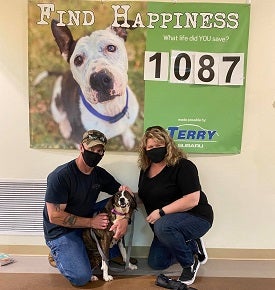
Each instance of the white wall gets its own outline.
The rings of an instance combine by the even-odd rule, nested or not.
[[[261,249],[275,248],[275,232],[273,222],[275,218],[275,121],[275,74],[274,70],[275,60],[274,46],[275,16],[275,0],[251,0],[251,13],[247,81],[242,148],[241,155],[194,155],[190,157],[198,166],[203,187],[215,210],[215,222],[211,231],[206,235],[207,247],[212,248]],[[73,151],[30,149],[29,144],[28,103],[28,51],[27,0],[14,0],[10,1],[2,1],[0,13],[0,88],[1,92],[0,121],[0,154],[1,158],[0,169],[0,179],[45,179],[48,173],[58,165],[76,157],[79,152]],[[133,190],[137,189],[138,170],[136,164],[137,155],[133,153],[112,153],[108,152],[101,164],[110,171],[122,182],[131,186]],[[135,245],[149,245],[150,232],[144,223],[142,213],[138,212],[136,231],[142,233],[135,236]],[[21,237],[19,242],[15,237],[0,236],[0,244],[13,244],[32,243],[43,244],[43,238]],[[234,3],[246,3],[246,1],[222,1]],[[223,2],[202,0],[193,2]]]

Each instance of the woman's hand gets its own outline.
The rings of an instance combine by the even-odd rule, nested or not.
[[[159,210],[157,209],[152,212],[151,213],[151,214],[147,216],[146,221],[150,223],[150,224],[154,224],[160,217]]]

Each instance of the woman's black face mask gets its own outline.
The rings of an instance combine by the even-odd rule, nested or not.
[[[146,154],[149,159],[154,163],[158,163],[162,161],[164,159],[167,152],[167,151],[166,147],[158,147],[146,151]]]
[[[104,155],[104,152],[102,155],[98,153],[93,152],[85,149],[84,147],[84,152],[82,152],[82,155],[85,162],[89,167],[95,167],[101,160]]]

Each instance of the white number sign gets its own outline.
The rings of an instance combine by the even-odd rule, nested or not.
[[[195,84],[210,85],[226,85],[230,86],[237,85],[243,85],[244,79],[244,53],[210,53],[183,51],[172,50],[169,62],[169,52],[159,52],[145,51],[144,67],[144,80],[163,81],[169,81],[172,83]]]

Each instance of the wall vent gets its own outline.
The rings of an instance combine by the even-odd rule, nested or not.
[[[28,234],[39,235],[43,234],[43,215],[44,199],[46,188],[46,180],[0,180],[0,234],[21,235]]]

